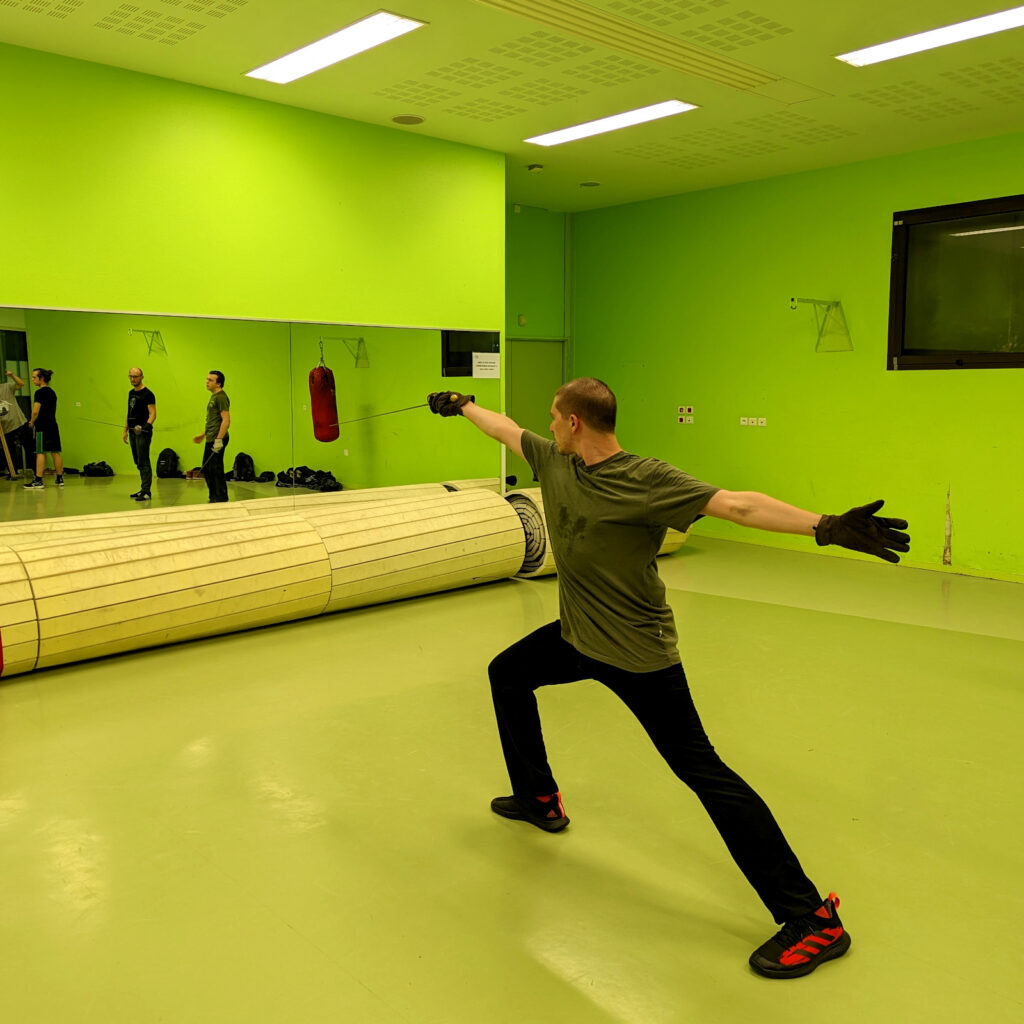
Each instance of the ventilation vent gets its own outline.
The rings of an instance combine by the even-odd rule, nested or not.
[[[549,106],[559,102],[580,97],[586,94],[588,90],[582,89],[567,83],[541,78],[530,82],[519,84],[511,88],[500,91],[500,95],[519,102],[533,103],[539,106]]]
[[[729,0],[615,0],[609,1],[598,4],[623,17],[659,28],[674,28],[689,18],[706,14],[717,8],[726,6]]]
[[[676,167],[687,169],[694,169],[723,162],[726,158],[719,154],[689,151],[680,145],[649,143],[626,148],[617,151],[622,155],[646,161],[653,161]]]
[[[375,95],[400,102],[418,106],[427,106],[443,102],[448,102],[462,96],[461,92],[437,85],[411,80],[407,80],[393,86],[376,91]]]
[[[526,108],[482,98],[451,107],[444,108],[446,112],[456,116],[484,123],[489,123],[526,113]]]
[[[967,100],[944,94],[917,81],[906,81],[888,87],[849,94],[852,98],[910,119],[923,121],[955,116],[976,111],[979,107]]]
[[[622,54],[626,54],[645,63],[718,82],[734,88],[745,90],[779,80],[777,76],[685,42],[628,19],[576,0],[474,0],[478,4],[516,15]],[[768,31],[765,25],[758,25],[758,31]],[[632,6],[641,6],[640,0],[633,0]]]
[[[562,73],[567,76],[580,79],[597,85],[612,86],[662,73],[664,69],[641,63],[623,56],[611,56],[589,62],[574,68],[564,69]]]
[[[812,145],[846,139],[857,133],[833,124],[824,123],[797,113],[788,111],[782,111],[734,122],[733,126],[743,131],[775,137],[801,145]]]
[[[28,0],[2,0],[2,6],[20,9],[28,13],[44,14],[57,19],[62,20],[74,13],[84,5],[84,0]]]
[[[725,52],[729,52],[761,42],[767,42],[784,35],[791,34],[793,30],[762,15],[746,10],[711,23],[703,25],[694,30],[683,33],[686,39]]]
[[[482,88],[494,85],[522,75],[519,71],[470,57],[428,72],[430,76],[457,83],[463,86]]]
[[[976,90],[985,97],[1002,102],[1024,102],[1024,62],[1011,57],[972,66],[941,73],[940,77],[951,83],[959,89],[969,89]]]
[[[248,0],[160,0],[161,3],[194,13],[206,14],[212,17],[222,18],[238,10],[247,5]]]
[[[94,24],[95,27],[150,41],[155,41],[168,45],[174,45],[194,35],[205,27],[203,24],[189,21],[153,10],[142,10],[136,6],[123,4]]]
[[[845,139],[855,133],[835,125],[817,121],[803,115],[782,111],[736,122],[727,127],[702,129],[650,143],[620,149],[617,153],[635,159],[650,160],[681,168],[698,168],[732,159],[740,159],[774,154],[789,149]]]
[[[565,60],[578,58],[591,52],[593,48],[581,42],[542,31],[537,31],[499,46],[491,48],[490,52],[502,57],[519,61],[539,67],[547,67]]]

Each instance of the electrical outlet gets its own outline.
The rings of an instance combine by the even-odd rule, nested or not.
[[[748,418],[746,417],[740,417],[740,425],[743,426],[747,426],[748,424]]]
[[[686,422],[686,417],[681,415],[679,416],[678,417],[678,423],[683,424],[687,423]]]
[[[686,410],[685,406],[679,405],[677,411],[679,415],[684,414]]]
[[[687,417],[686,415],[686,423],[691,425],[694,421],[694,417],[692,415],[688,415]]]
[[[766,427],[767,423],[766,417],[759,417],[757,425],[761,427]]]
[[[756,416],[748,417],[748,426],[757,426],[757,420]]]
[[[685,409],[685,413],[688,414],[693,414],[694,411],[693,406],[686,406]]]

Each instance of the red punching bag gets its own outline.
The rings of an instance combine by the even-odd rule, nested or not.
[[[309,372],[309,385],[314,436],[318,441],[327,442],[338,439],[340,433],[333,372],[326,367],[322,357],[319,365]]]

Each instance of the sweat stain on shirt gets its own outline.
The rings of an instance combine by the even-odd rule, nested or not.
[[[565,505],[559,507],[557,527],[559,538],[564,545],[567,552],[571,552],[576,540],[583,540],[588,522],[586,517],[580,516],[572,520],[569,510]]]

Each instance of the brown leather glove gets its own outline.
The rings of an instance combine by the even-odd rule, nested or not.
[[[909,552],[910,535],[899,531],[905,530],[909,524],[903,519],[879,517],[874,514],[883,506],[884,500],[878,500],[867,505],[854,508],[840,515],[823,515],[815,528],[816,543],[820,546],[835,545],[870,554],[893,563],[899,562],[900,558],[895,552]]]
[[[427,403],[433,413],[446,417],[461,415],[463,406],[469,402],[475,401],[475,395],[464,395],[457,392],[444,392],[428,394]]]

